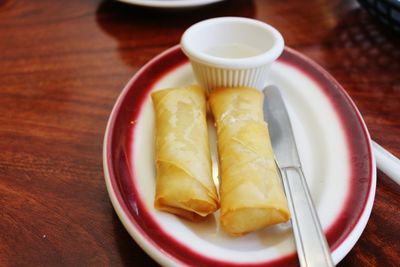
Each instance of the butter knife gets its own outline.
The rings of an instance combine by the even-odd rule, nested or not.
[[[285,104],[279,89],[275,86],[268,86],[263,90],[264,94],[264,116],[267,122],[273,149],[278,166],[281,173],[283,183],[291,214],[292,225],[299,262],[302,267],[327,266],[334,266],[326,239],[319,221],[307,184],[302,168],[295,141],[291,124]]]

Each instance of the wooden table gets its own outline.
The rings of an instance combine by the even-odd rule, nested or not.
[[[119,93],[131,76],[150,59],[164,50],[178,43],[182,32],[192,24],[206,18],[229,15],[255,18],[272,24],[282,32],[287,45],[309,56],[325,68],[343,85],[362,113],[373,139],[400,158],[400,39],[377,24],[353,1],[325,1],[321,0],[301,1],[270,1],[232,0],[205,7],[171,11],[147,9],[111,1],[86,0],[64,1],[48,0],[34,1],[0,0],[0,266],[148,266],[157,265],[133,241],[116,216],[109,200],[104,181],[102,163],[102,143],[107,119]],[[370,220],[359,241],[338,266],[394,266],[400,262],[400,188],[379,170],[376,197]]]

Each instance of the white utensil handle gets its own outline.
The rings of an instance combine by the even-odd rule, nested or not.
[[[299,261],[302,267],[311,267],[334,266],[326,239],[321,226],[312,200],[308,188],[304,175],[301,168],[291,167],[287,167],[281,169],[283,183],[284,185],[291,215],[292,224]]]
[[[375,155],[377,166],[377,168],[383,172],[394,181],[399,185],[400,185],[400,160],[388,151],[378,144],[376,142],[372,141],[374,155]]]

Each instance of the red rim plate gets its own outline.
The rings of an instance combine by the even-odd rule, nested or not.
[[[188,60],[178,45],[171,48],[153,59],[138,72],[134,76],[123,90],[116,103],[110,116],[104,141],[104,169],[106,182],[110,197],[116,211],[124,225],[141,247],[160,263],[192,264],[210,266],[238,266],[239,264],[222,261],[202,255],[177,241],[162,230],[146,208],[134,184],[135,176],[131,163],[131,144],[135,145],[132,134],[135,130],[135,123],[139,118],[142,105],[156,82],[182,64],[186,64]],[[293,49],[286,48],[278,61],[300,70],[303,74],[314,81],[332,104],[344,130],[348,149],[351,157],[351,177],[349,181],[350,193],[347,197],[344,207],[335,223],[325,232],[332,252],[340,248],[343,243],[354,231],[359,225],[361,220],[368,219],[371,207],[367,204],[373,202],[375,186],[375,163],[372,153],[369,135],[364,122],[354,103],[337,81],[332,78],[323,68]],[[252,264],[252,266],[297,266],[298,262],[295,254],[274,261]],[[360,235],[365,226],[366,222],[361,227]],[[155,248],[158,252],[154,253]]]

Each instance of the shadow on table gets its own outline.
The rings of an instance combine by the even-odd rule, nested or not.
[[[343,62],[344,67],[351,68],[375,70],[380,69],[387,71],[398,71],[400,66],[400,36],[379,23],[362,9],[354,9],[341,19],[336,27],[328,39],[328,43],[333,50],[341,54],[341,58],[345,59]]]
[[[128,64],[135,67],[144,63],[150,58],[140,58],[144,49],[147,49],[144,54],[148,57],[149,53],[155,55],[169,47],[179,43],[180,38],[186,28],[199,21],[213,17],[228,16],[255,17],[255,11],[254,2],[251,0],[228,0],[213,4],[194,8],[181,9],[169,10],[171,9],[150,8],[131,5],[115,1],[107,1],[101,2],[96,12],[96,20],[101,29],[106,33],[117,40],[118,44],[118,51],[123,60]],[[148,43],[151,39],[151,44]]]
[[[115,212],[113,212],[114,235],[116,239],[116,242],[118,247],[118,251],[124,266],[159,266],[155,261],[151,259],[133,239],[123,226]]]
[[[326,44],[329,48],[330,54],[326,54],[326,57],[333,60],[341,60],[335,64],[341,68],[337,72],[340,80],[344,81],[353,94],[365,97],[371,97],[370,101],[359,101],[358,104],[361,110],[371,110],[373,102],[375,111],[378,112],[386,118],[397,116],[399,114],[393,114],[393,110],[397,110],[399,104],[397,98],[393,97],[400,88],[399,78],[400,62],[400,35],[395,33],[373,18],[363,9],[358,8],[353,10],[341,19],[335,28],[329,35],[326,40]]]

